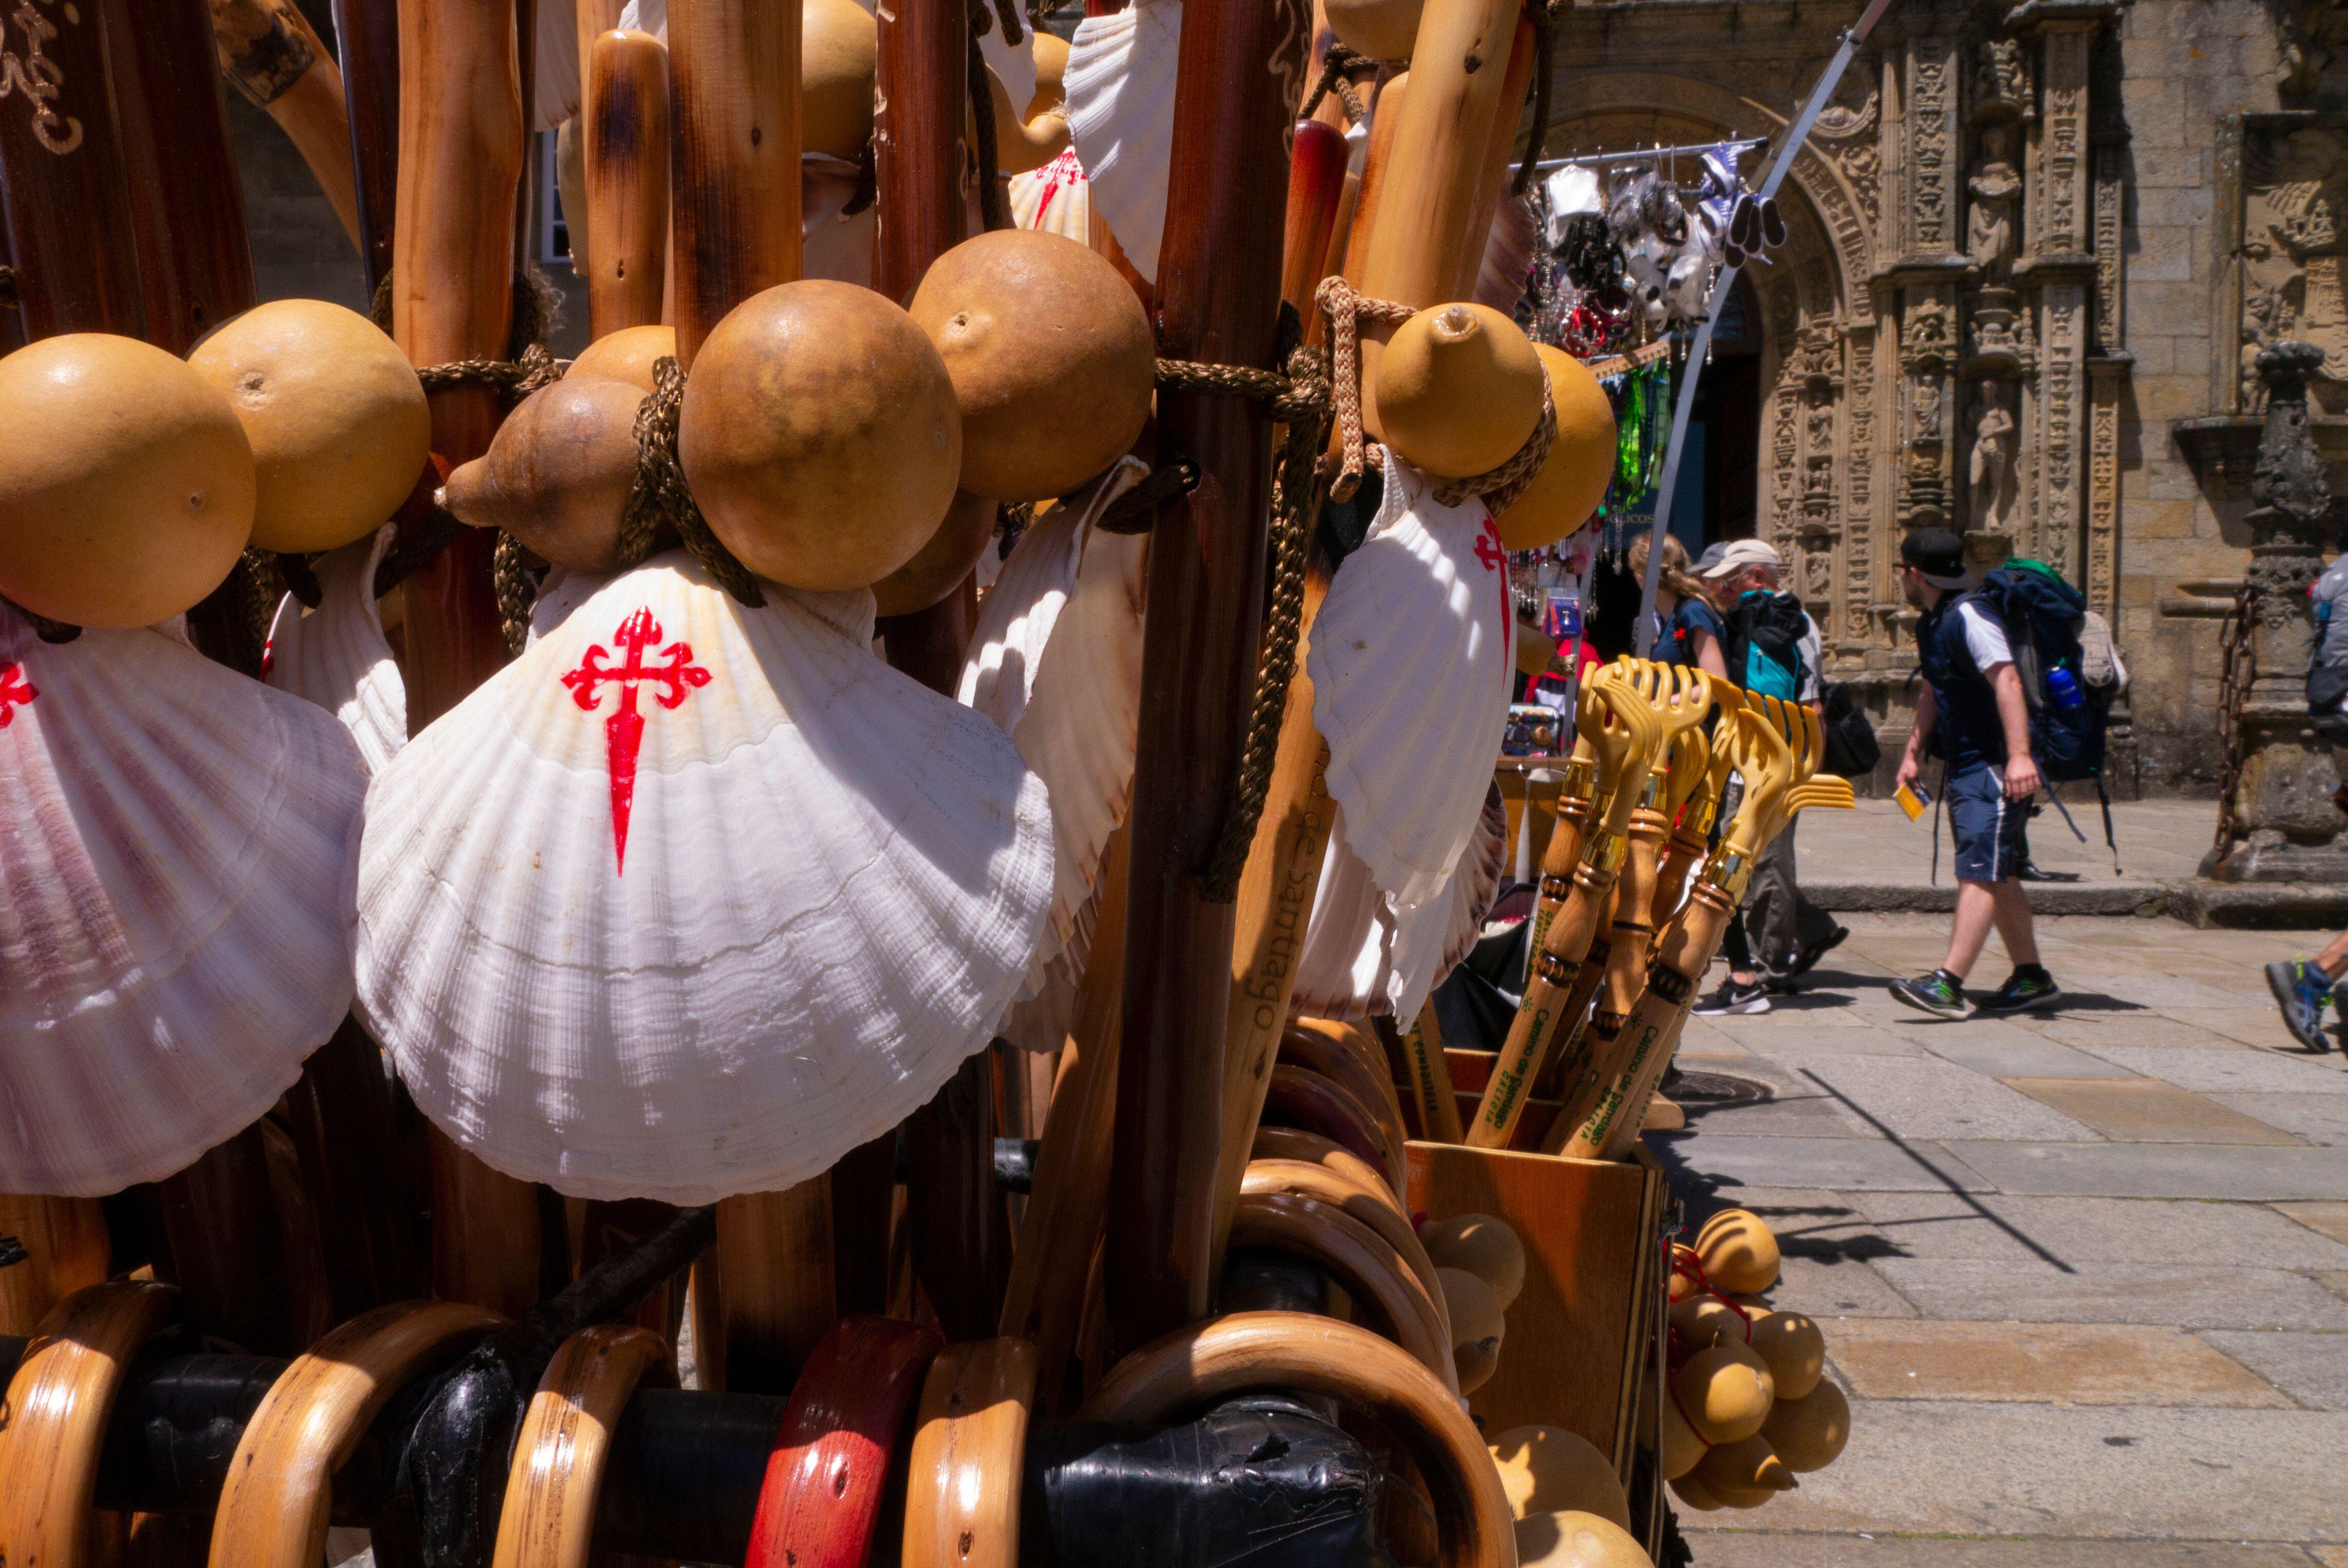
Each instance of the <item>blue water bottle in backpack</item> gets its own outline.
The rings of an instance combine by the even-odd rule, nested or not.
[[[2051,700],[2057,708],[2066,711],[2076,710],[2084,705],[2085,694],[2076,678],[2067,667],[2057,664],[2045,672],[2044,682]]]

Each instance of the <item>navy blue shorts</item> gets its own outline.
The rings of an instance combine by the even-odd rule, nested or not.
[[[2022,863],[2026,803],[2006,799],[2003,767],[1983,762],[1950,777],[1945,785],[1945,801],[1955,847],[1954,873],[1961,880],[1990,883],[2010,880]]]

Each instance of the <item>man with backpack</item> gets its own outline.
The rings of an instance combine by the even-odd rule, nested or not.
[[[2078,673],[2063,663],[2059,628],[2084,612],[2084,599],[2034,562],[1992,573],[1993,583],[1976,586],[1957,535],[1938,528],[1912,531],[1902,542],[1900,578],[1904,596],[1922,614],[1916,628],[1923,677],[1915,720],[1897,777],[1901,786],[1916,785],[1928,748],[1947,758],[1942,792],[1953,835],[1958,896],[1950,945],[1941,967],[1890,987],[1900,1002],[1942,1017],[2018,1013],[2058,1001],[2061,990],[2039,962],[2029,903],[2018,880],[2023,807],[2042,786],[2038,743],[2075,762],[2085,750],[2080,726],[2061,718],[2080,706]],[[2014,968],[1999,991],[1975,1006],[1962,989],[1994,924]],[[2034,728],[2032,703],[2019,660],[2045,688],[2035,707],[2050,719]],[[2100,767],[2100,727],[2092,738]]]
[[[1748,539],[1731,542],[1702,576],[1725,626],[1723,649],[1728,679],[1752,691],[1817,707],[1821,702],[1822,639],[1797,596],[1778,589],[1782,563],[1776,549],[1763,541]],[[1756,861],[1744,905],[1723,944],[1730,961],[1730,975],[1694,1007],[1700,1016],[1767,1012],[1769,991],[1792,989],[1791,981],[1849,935],[1848,930],[1799,892],[1795,852],[1795,824],[1789,822]]]

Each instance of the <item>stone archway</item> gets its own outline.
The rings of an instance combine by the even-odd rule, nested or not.
[[[1879,374],[1876,306],[1869,280],[1877,266],[1873,218],[1879,201],[1874,99],[1859,110],[1839,110],[1799,151],[1779,201],[1789,239],[1766,264],[1747,271],[1760,305],[1762,351],[1756,531],[1779,548],[1833,655],[1861,656],[1888,635],[1890,498],[1880,466]],[[1552,156],[1769,137],[1782,132],[1787,119],[1776,110],[1707,82],[1665,75],[1616,72],[1570,77],[1560,82],[1546,150]]]

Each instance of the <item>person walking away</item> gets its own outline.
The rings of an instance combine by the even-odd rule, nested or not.
[[[1725,624],[1707,598],[1704,584],[1691,573],[1684,546],[1675,537],[1664,535],[1663,570],[1659,583],[1656,604],[1658,633],[1653,644],[1653,657],[1662,662],[1700,668],[1713,676],[1727,678],[1724,652],[1726,632]],[[1643,535],[1632,541],[1627,552],[1630,575],[1642,583],[1647,569],[1650,536]]]
[[[1794,980],[1849,935],[1848,930],[1800,892],[1794,822],[1790,821],[1756,859],[1743,905],[1723,943],[1730,961],[1730,975],[1694,1008],[1701,1016],[1766,1012],[1768,994],[1791,992]],[[1779,588],[1783,563],[1775,547],[1756,539],[1728,543],[1705,580],[1717,592],[1716,606],[1725,606],[1725,659],[1731,679],[1751,691],[1808,706],[1814,712],[1821,710],[1822,639],[1797,596]]]
[[[2334,740],[2348,739],[2348,714],[2343,714],[2343,698],[2348,698],[2348,523],[2343,523],[2334,542],[2342,553],[2310,589],[2310,611],[2317,630],[2317,642],[2307,681],[2308,708],[2318,730]],[[2319,1052],[2330,1048],[2322,1028],[2322,1011],[2327,1002],[2348,1016],[2348,933],[2343,933],[2312,960],[2296,958],[2267,964],[2264,971],[2289,1032],[2302,1047]],[[2348,782],[2344,782],[2334,801],[2348,801]]]
[[[1901,546],[1900,586],[1909,603],[1922,613],[1916,631],[1923,677],[1914,723],[1898,773],[1899,784],[1914,786],[1929,748],[1946,757],[1943,793],[1954,843],[1958,894],[1950,943],[1942,966],[1924,975],[1891,983],[1892,995],[1908,1006],[1946,1018],[2009,1014],[2046,1006],[2060,998],[2061,989],[2039,962],[2030,906],[2016,875],[2022,807],[2040,788],[2041,773],[2033,758],[2025,698],[2005,628],[1974,596],[1961,540],[1946,530],[1929,528],[1910,532]],[[1962,990],[1994,924],[2014,967],[2003,986],[1975,1007]]]

